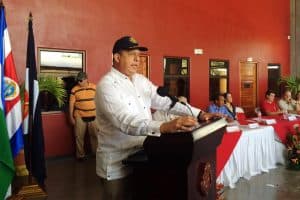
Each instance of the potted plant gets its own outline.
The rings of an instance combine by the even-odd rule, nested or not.
[[[64,82],[59,78],[57,78],[53,76],[40,76],[38,82],[39,80],[39,87],[40,93],[49,93],[55,98],[57,102],[59,107],[61,107],[65,104],[66,92],[65,88],[64,87]]]
[[[289,89],[294,97],[299,90],[300,92],[300,77],[294,76],[285,76],[287,77],[281,77],[278,82],[280,86],[281,85],[285,88]]]
[[[62,108],[60,107],[64,106],[66,97],[66,91],[64,87],[64,83],[62,80],[62,79],[52,76],[48,76],[41,76],[38,78],[39,86],[39,90],[40,94],[45,94],[49,93],[54,97],[57,102],[59,108]],[[24,102],[24,97],[25,85],[23,82],[20,87],[22,102]]]
[[[288,161],[287,165],[288,169],[299,170],[300,170],[300,131],[299,124],[295,124],[287,135],[287,145],[286,143],[287,149],[287,157]]]

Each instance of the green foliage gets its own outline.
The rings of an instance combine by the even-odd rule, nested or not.
[[[52,94],[56,99],[58,103],[58,106],[61,107],[65,104],[66,92],[63,81],[59,78],[58,78],[51,76],[40,76],[38,82],[39,80],[39,88],[40,92],[48,92]]]
[[[61,107],[65,104],[66,94],[66,90],[65,90],[63,81],[61,79],[51,76],[42,76],[38,78],[39,85],[39,89],[40,93],[43,92],[48,92],[52,94],[55,98],[57,101],[59,107]],[[24,97],[25,85],[23,82],[20,86],[20,94],[22,102],[23,103],[24,101]]]
[[[292,94],[292,95],[296,95],[297,92],[300,91],[300,77],[294,76],[288,76],[284,77],[281,77],[278,83],[279,83],[279,85],[283,84],[285,87],[286,88],[290,90]]]

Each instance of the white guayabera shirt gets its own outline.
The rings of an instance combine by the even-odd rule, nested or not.
[[[151,112],[151,108],[158,110],[168,111],[172,101],[167,97],[162,97],[157,94],[157,86],[153,85],[147,78],[139,74],[135,74],[131,80],[125,75],[121,73],[113,67],[101,80],[97,85],[96,92],[96,118],[99,125],[98,140],[98,145],[96,159],[96,171],[99,176],[108,180],[112,180],[124,177],[130,172],[129,167],[122,164],[122,160],[126,159],[129,155],[140,149],[144,140],[146,135],[153,135],[160,136],[159,129],[163,121],[158,121],[152,120]],[[192,115],[190,110],[185,106],[177,102],[174,107],[170,110],[170,113],[181,115]],[[199,115],[200,109],[191,107],[194,116]]]

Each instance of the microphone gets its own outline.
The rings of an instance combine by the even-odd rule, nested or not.
[[[193,117],[194,115],[189,105],[188,106],[185,102],[179,101],[179,99],[175,96],[173,96],[169,95],[169,91],[167,87],[165,87],[159,86],[157,89],[157,94],[163,97],[168,97],[172,102],[169,109],[172,109],[175,105],[178,101],[179,102],[187,107],[190,112],[192,115]]]
[[[178,98],[173,96],[169,95],[169,89],[167,87],[163,87],[159,86],[156,91],[159,96],[164,97],[169,97],[169,100],[170,98],[172,102],[170,106],[170,109],[174,107],[177,102],[179,101]]]
[[[157,94],[162,97],[168,97],[172,102],[169,109],[172,109],[178,101],[179,101],[177,97],[169,95],[169,91],[167,87],[165,87],[159,86],[157,89]]]

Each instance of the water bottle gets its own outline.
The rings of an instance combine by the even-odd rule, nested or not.
[[[255,112],[257,116],[259,121],[261,121],[262,117],[262,115],[261,111],[259,107],[257,107],[256,109],[255,107]]]
[[[257,112],[257,116],[259,121],[263,120],[262,119],[262,114],[260,110],[258,111]]]

